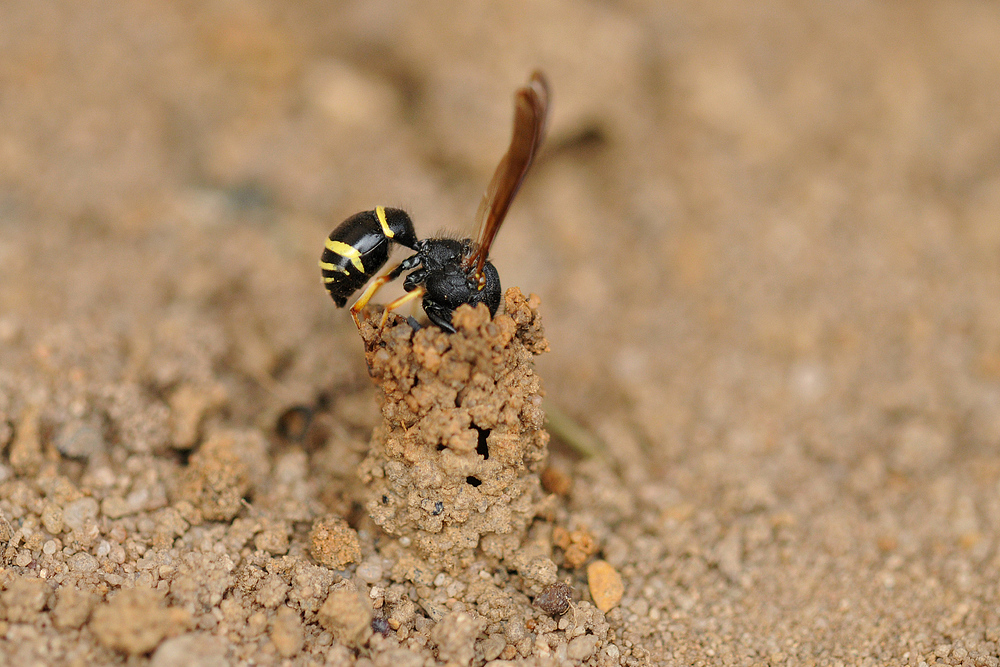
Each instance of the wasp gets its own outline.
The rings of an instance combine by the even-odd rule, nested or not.
[[[535,72],[527,84],[516,92],[513,131],[510,146],[500,162],[481,201],[476,217],[478,230],[475,240],[449,238],[442,236],[418,239],[411,219],[405,211],[381,206],[351,216],[330,233],[320,260],[324,284],[338,307],[346,305],[347,299],[366,283],[385,265],[395,244],[406,247],[414,253],[374,280],[349,309],[355,324],[360,328],[359,314],[381,287],[408,272],[403,281],[404,295],[386,305],[380,325],[383,329],[390,313],[406,303],[419,300],[430,321],[445,331],[453,333],[452,316],[458,305],[484,303],[494,316],[502,298],[499,274],[488,258],[490,249],[542,141],[548,116],[549,92],[547,81],[541,72]]]

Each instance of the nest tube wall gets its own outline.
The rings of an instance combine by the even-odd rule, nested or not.
[[[375,523],[388,533],[411,543],[429,564],[449,569],[469,564],[478,551],[505,560],[518,548],[543,499],[538,475],[546,460],[549,435],[543,428],[542,387],[533,367],[533,357],[549,350],[538,312],[538,297],[525,298],[517,287],[506,290],[502,312],[491,318],[485,305],[460,307],[452,320],[457,332],[448,335],[436,327],[415,329],[402,318],[394,318],[381,333],[368,321],[362,328],[369,370],[381,391],[383,423],[374,430],[370,451],[361,468],[361,476],[371,492],[367,507]]]

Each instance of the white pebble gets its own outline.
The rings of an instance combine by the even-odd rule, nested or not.
[[[96,570],[99,565],[97,559],[85,552],[80,552],[69,558],[69,566],[72,571],[85,572],[91,572]]]
[[[567,657],[576,661],[582,661],[586,660],[592,655],[600,640],[596,635],[590,634],[586,634],[577,637],[570,641],[567,647]]]
[[[110,560],[117,564],[122,564],[125,562],[126,556],[124,548],[120,545],[115,544],[112,548],[110,554]]]
[[[72,530],[80,531],[88,519],[94,519],[98,516],[99,507],[98,503],[94,498],[86,497],[69,503],[64,507],[63,514],[63,518],[64,524]]]
[[[358,565],[356,572],[357,576],[368,584],[373,584],[381,580],[383,575],[383,571],[381,566],[378,562],[372,561],[366,561]]]

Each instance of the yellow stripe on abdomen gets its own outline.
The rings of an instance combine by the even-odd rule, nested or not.
[[[375,209],[376,216],[379,222],[383,232],[390,239],[394,237],[394,233],[390,228],[387,221],[384,206],[377,206]]]
[[[348,271],[344,268],[334,264],[320,261],[319,265],[322,270],[348,274]],[[329,282],[333,280],[332,276],[327,282]]]
[[[325,246],[330,251],[343,257],[348,258],[359,272],[364,273],[365,271],[361,260],[360,253],[357,249],[343,242],[327,238]]]

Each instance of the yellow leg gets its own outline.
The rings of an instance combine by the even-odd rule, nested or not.
[[[422,298],[426,292],[426,288],[420,285],[419,287],[386,305],[379,328],[380,333],[384,329],[389,315],[391,311],[403,305],[408,302]]]
[[[378,290],[387,283],[395,279],[399,274],[400,265],[398,264],[385,274],[376,278],[363,293],[350,309],[351,316],[354,320],[357,327],[360,331],[360,322],[357,314],[363,309]]]

